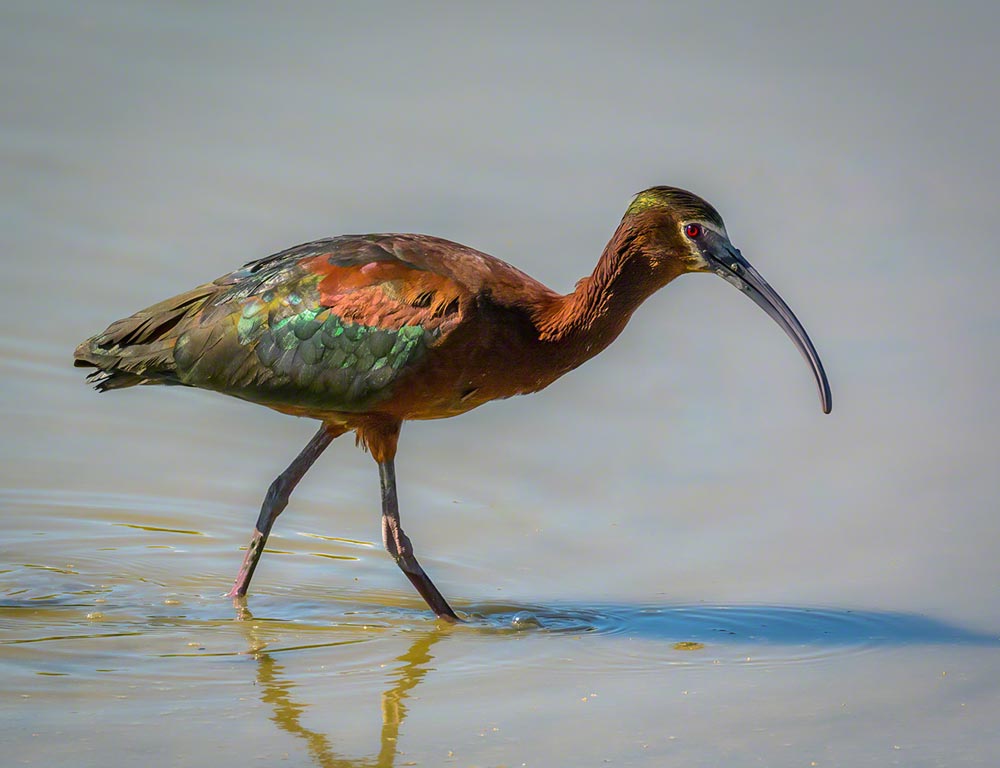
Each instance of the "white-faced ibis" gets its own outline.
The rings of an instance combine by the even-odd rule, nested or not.
[[[307,243],[249,263],[238,270],[116,322],[75,349],[75,365],[97,368],[87,379],[100,391],[149,384],[176,384],[214,390],[291,414],[320,420],[321,428],[286,470],[271,484],[230,597],[244,597],[273,524],[297,483],[333,439],[351,430],[377,463],[381,482],[383,539],[386,548],[436,615],[454,621],[456,614],[419,565],[400,523],[393,466],[402,422],[456,416],[489,401],[538,391],[600,352],[618,336],[637,307],[650,295],[685,272],[714,272],[749,296],[783,328],[809,363],[818,385],[824,413],[831,412],[831,392],[822,364],[805,331],[786,304],[731,243],[721,217],[711,205],[688,191],[661,185],[637,194],[592,272],[563,296],[497,258],[440,238],[410,234],[349,235]]]

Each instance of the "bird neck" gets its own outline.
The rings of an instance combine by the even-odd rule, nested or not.
[[[566,295],[555,297],[535,315],[540,340],[557,343],[578,352],[578,364],[600,352],[619,335],[638,306],[654,292],[683,272],[680,262],[673,259],[650,258],[646,252],[651,248],[646,229],[635,226],[626,220],[619,227],[605,248],[592,274],[578,281],[574,291]]]

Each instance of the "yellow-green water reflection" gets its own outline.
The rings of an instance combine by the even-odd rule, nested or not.
[[[406,700],[411,690],[418,685],[428,672],[433,658],[429,650],[449,629],[439,629],[417,633],[407,651],[393,660],[394,670],[388,674],[390,687],[381,693],[382,722],[378,747],[370,757],[346,757],[338,753],[329,736],[324,732],[306,727],[302,722],[302,715],[309,703],[295,700],[297,684],[287,676],[285,668],[266,647],[255,630],[251,617],[245,617],[246,634],[249,644],[248,652],[258,664],[257,680],[261,693],[261,700],[274,710],[271,719],[280,729],[303,740],[314,764],[323,768],[357,768],[362,767],[390,768],[396,765],[401,727],[407,715]]]

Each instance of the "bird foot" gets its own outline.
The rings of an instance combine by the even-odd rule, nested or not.
[[[254,619],[253,615],[249,609],[247,603],[247,599],[245,595],[233,595],[231,594],[227,596],[232,598],[232,603],[236,613],[235,618],[238,621]]]

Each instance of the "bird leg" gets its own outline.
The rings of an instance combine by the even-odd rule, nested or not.
[[[378,461],[381,486],[382,504],[382,531],[385,548],[394,559],[399,567],[438,617],[452,622],[461,621],[419,564],[414,555],[411,543],[400,524],[393,457]]]
[[[273,523],[286,507],[291,493],[303,476],[332,441],[345,431],[341,428],[328,426],[324,424],[301,452],[284,471],[273,481],[266,494],[255,528],[242,564],[233,586],[227,596],[236,599],[246,596],[249,584],[262,553]]]

